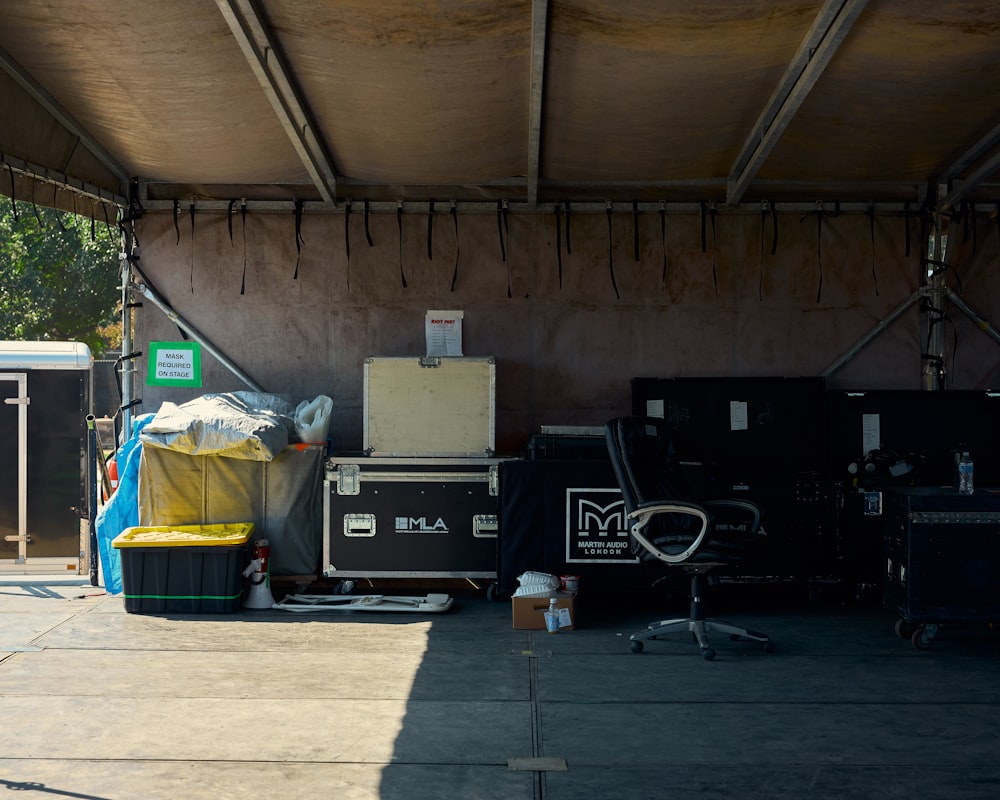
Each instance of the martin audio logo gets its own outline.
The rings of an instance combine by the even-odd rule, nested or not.
[[[630,549],[627,516],[619,488],[566,488],[566,563],[608,563],[637,562]]]
[[[449,533],[449,529],[441,517],[437,518],[436,521],[429,521],[427,517],[419,517],[395,516],[395,532],[403,534],[445,534]]]

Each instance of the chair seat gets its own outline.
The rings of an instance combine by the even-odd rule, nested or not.
[[[750,559],[760,554],[767,543],[766,535],[748,535],[743,532],[712,531],[708,533],[697,551],[686,559],[686,563],[704,563],[713,562],[725,564],[736,564]],[[689,534],[665,534],[660,536],[650,537],[650,542],[667,555],[675,555],[684,551],[691,544],[692,538]],[[639,547],[637,554],[641,561],[654,562],[658,560],[655,556],[644,548]]]

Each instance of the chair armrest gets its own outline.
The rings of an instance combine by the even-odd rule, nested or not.
[[[716,528],[721,515],[723,522],[729,523],[733,519],[748,518],[750,523],[749,533],[754,534],[760,530],[761,520],[759,507],[752,502],[738,499],[721,499],[703,502],[704,506],[714,511],[722,509],[734,512],[744,512],[743,514],[735,513],[716,515]]]
[[[709,518],[706,509],[697,504],[680,502],[662,502],[652,501],[641,504],[627,516],[633,523],[630,532],[645,550],[661,561],[672,564],[681,563],[689,559],[691,555],[697,551],[705,537],[708,527]],[[700,522],[700,530],[692,543],[683,551],[675,555],[664,553],[646,538],[642,532],[652,518],[661,513],[685,514],[698,518]]]

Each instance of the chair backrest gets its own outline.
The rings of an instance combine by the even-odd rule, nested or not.
[[[632,512],[641,504],[654,501],[681,500],[695,500],[678,458],[670,432],[664,420],[650,417],[631,416],[613,419],[605,424],[605,433],[609,456],[627,511]],[[685,532],[700,527],[692,516],[677,514],[663,514],[657,519],[658,525],[676,532]]]

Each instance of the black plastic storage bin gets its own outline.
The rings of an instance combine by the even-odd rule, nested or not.
[[[249,542],[254,527],[251,522],[231,525],[140,527],[127,529],[112,543],[121,553],[124,605],[128,613],[233,613],[240,607],[243,593],[243,570],[250,561]]]

